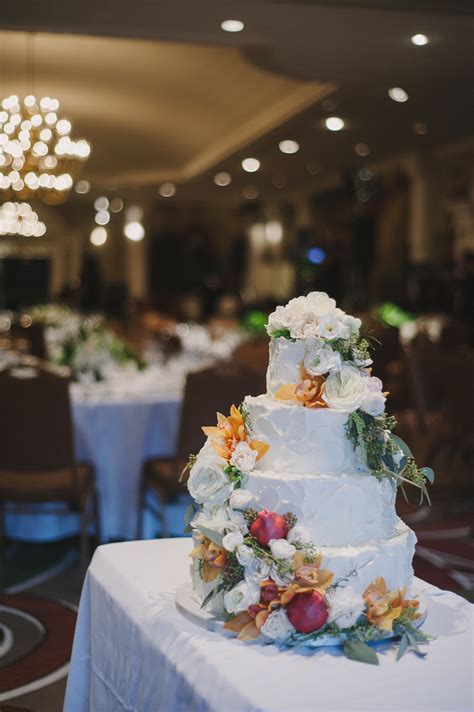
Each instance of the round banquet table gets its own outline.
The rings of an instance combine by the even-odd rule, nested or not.
[[[179,423],[185,372],[148,369],[145,373],[100,383],[71,385],[72,412],[77,460],[94,464],[99,495],[101,522],[101,538],[103,542],[136,538],[139,488],[142,464],[149,457],[168,457],[174,454]],[[7,535],[12,538],[34,541],[54,540],[79,533],[79,519],[77,514],[63,515],[48,513],[49,505],[45,503],[42,515],[17,514],[7,513],[6,521]]]
[[[243,643],[197,626],[183,617],[175,607],[175,592],[189,577],[190,539],[167,539],[155,541],[131,542],[102,546],[96,552],[86,577],[81,599],[66,693],[64,712],[84,712],[95,710],[149,712],[308,712],[350,711],[379,712],[451,712],[472,710],[472,618],[473,606],[458,596],[417,580],[428,599],[428,616],[423,630],[436,636],[423,660],[408,652],[397,664],[395,645],[379,648],[381,661],[378,667],[347,660],[337,648],[320,649],[313,652],[279,651],[276,646]]]

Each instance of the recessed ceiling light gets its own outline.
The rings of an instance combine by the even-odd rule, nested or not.
[[[91,187],[89,181],[85,180],[82,180],[78,181],[75,187],[75,192],[79,194],[86,194],[90,191]]]
[[[282,153],[289,154],[294,154],[298,152],[300,147],[296,141],[289,139],[285,140],[279,141],[279,148]]]
[[[110,211],[113,213],[120,213],[124,206],[124,202],[121,198],[115,197],[117,198],[113,198],[110,202]]]
[[[250,157],[243,160],[242,159],[242,164],[241,164],[244,171],[251,173],[258,171],[261,165],[259,160],[255,158]]]
[[[92,245],[96,246],[100,246],[104,245],[107,239],[107,231],[105,227],[95,227],[90,234],[90,241]]]
[[[96,213],[95,218],[95,222],[99,225],[103,226],[108,224],[110,220],[110,213],[105,209],[101,209]]]
[[[412,44],[418,46],[424,46],[428,44],[429,40],[428,36],[422,33],[417,33],[412,36],[411,39]]]
[[[105,196],[101,196],[96,199],[94,203],[94,207],[96,211],[107,210],[109,207],[109,201]]]
[[[286,181],[287,183],[285,176],[278,174],[272,178],[272,184],[277,188],[282,188],[286,186]]]
[[[221,22],[221,29],[227,32],[235,33],[244,30],[244,24],[241,20],[229,19]]]
[[[321,172],[321,165],[315,162],[311,162],[307,164],[307,171],[312,175],[319,175]]]
[[[369,146],[365,143],[357,143],[354,148],[354,150],[355,154],[362,157],[366,156],[370,154],[370,150]]]
[[[426,135],[428,132],[428,128],[426,124],[422,122],[417,122],[413,124],[412,128],[414,132],[418,135]]]
[[[255,186],[251,185],[245,187],[242,192],[243,197],[249,200],[252,200],[257,198],[259,194],[259,189]]]
[[[405,90],[400,87],[393,87],[388,90],[388,96],[394,101],[399,103],[403,103],[407,101],[409,97]]]
[[[176,188],[174,184],[169,182],[164,182],[159,188],[159,193],[162,197],[166,197],[166,198],[174,196],[176,192]]]
[[[126,237],[130,240],[134,242],[138,242],[142,240],[145,235],[145,230],[142,224],[136,221],[132,221],[125,224],[124,229],[124,233]]]
[[[325,125],[327,129],[336,132],[342,130],[344,127],[344,120],[339,117],[334,116],[332,117],[328,117],[325,121]]]
[[[218,172],[214,177],[214,182],[217,186],[224,187],[230,185],[232,179],[230,174],[227,172]]]

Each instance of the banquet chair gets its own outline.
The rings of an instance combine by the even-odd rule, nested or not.
[[[14,343],[25,342],[28,353],[42,360],[46,358],[46,344],[43,324],[39,323],[33,323],[28,326],[17,323],[10,328],[10,336]]]
[[[89,504],[93,505],[96,533],[100,540],[97,494],[95,489],[94,472],[90,464],[76,462],[74,454],[73,431],[69,390],[69,379],[42,368],[18,367],[0,371],[0,549],[5,545],[5,504],[9,502],[9,512],[37,515],[43,511],[40,505],[46,502],[59,504],[50,511],[61,515],[70,513],[70,507],[80,512],[80,559],[82,570],[86,568],[89,548],[88,544]]]
[[[140,494],[137,538],[141,538],[143,525],[143,510],[149,508],[161,522],[162,535],[167,536],[167,527],[165,513],[165,506],[186,490],[181,477],[191,453],[197,454],[203,445],[205,438],[201,426],[215,424],[217,412],[228,413],[232,404],[240,404],[246,395],[256,395],[264,391],[264,378],[257,372],[232,361],[226,361],[202,370],[188,374],[185,385],[176,453],[174,458],[151,458],[144,463]],[[158,496],[159,509],[145,498],[149,488]]]

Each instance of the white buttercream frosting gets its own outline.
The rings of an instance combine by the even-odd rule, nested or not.
[[[270,395],[274,395],[282,386],[291,383],[298,383],[300,380],[300,365],[304,360],[307,354],[308,341],[302,340],[292,341],[285,338],[276,338],[270,340],[269,355],[269,363],[267,371],[267,391]]]
[[[280,514],[291,512],[295,514],[308,531],[311,539],[317,548],[321,546],[344,546],[349,543],[356,545],[369,541],[393,535],[399,520],[395,512],[395,490],[393,484],[387,479],[380,481],[368,474],[317,475],[295,474],[256,470],[248,476],[245,488],[254,494],[254,507],[258,509],[266,508]]]
[[[348,416],[346,412],[327,409],[311,409],[277,400],[266,394],[255,397],[246,397],[245,402],[252,428],[252,436],[265,441],[270,445],[268,452],[257,464],[257,469],[279,473],[308,474],[340,474],[365,471],[360,459],[347,438],[345,430]]]

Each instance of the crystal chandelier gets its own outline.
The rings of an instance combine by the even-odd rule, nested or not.
[[[0,236],[18,235],[28,237],[40,237],[46,233],[46,227],[44,223],[39,220],[37,214],[28,203],[7,202],[0,206]]]
[[[1,101],[0,114],[0,199],[25,198],[36,198],[53,205],[64,202],[70,193],[75,178],[81,167],[88,158],[91,150],[89,143],[83,139],[73,140],[70,136],[72,126],[70,121],[57,115],[60,105],[57,99],[46,97],[39,99],[32,95],[27,95],[22,101],[14,94]]]

